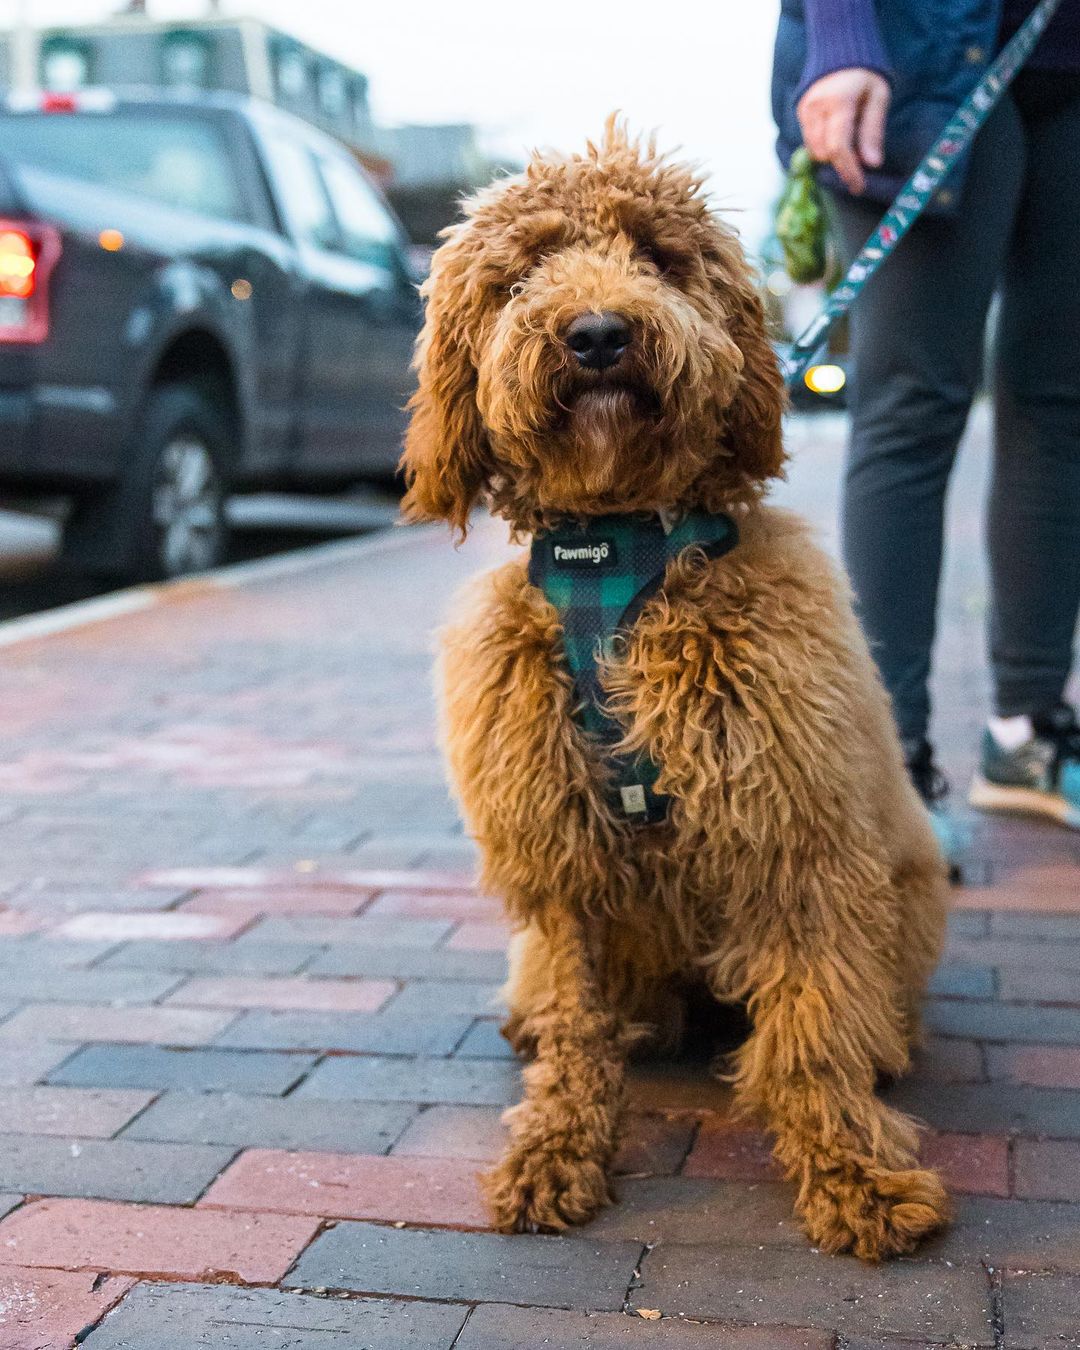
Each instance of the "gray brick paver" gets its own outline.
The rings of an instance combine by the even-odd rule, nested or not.
[[[1080,1276],[1025,1274],[1006,1274],[1003,1280],[1002,1300],[1006,1345],[1009,1350],[1080,1350]]]
[[[453,1350],[537,1350],[538,1346],[558,1350],[622,1350],[643,1345],[661,1350],[834,1350],[834,1337],[828,1332],[762,1327],[734,1327],[729,1323],[692,1323],[669,1317],[652,1323],[632,1314],[592,1313],[486,1304],[475,1308]]]
[[[827,1256],[804,1247],[779,1253],[771,1249],[688,1246],[665,1242],[652,1251],[643,1262],[641,1284],[631,1295],[631,1307],[659,1307],[664,1313],[746,1322],[805,1325],[826,1330],[899,1337],[922,1336],[932,1341],[994,1346],[992,1310],[986,1275],[976,1261],[964,1268],[914,1261],[895,1261],[874,1267],[846,1257]]]
[[[125,1129],[123,1138],[134,1139],[350,1153],[385,1153],[399,1137],[416,1114],[415,1108],[407,1104],[366,1102],[322,1101],[294,1097],[280,1098],[224,1092],[209,1093],[167,1092]]]
[[[184,897],[185,892],[177,890],[128,890],[116,888],[104,888],[84,887],[33,889],[21,890],[13,899],[14,906],[31,912],[50,915],[58,919],[87,911],[163,910],[170,908]],[[90,849],[97,849],[103,841],[100,836],[101,819],[94,818],[93,827],[76,847],[76,856],[84,857]],[[140,835],[144,840],[146,828],[152,828],[164,835],[158,815],[151,820],[140,824]],[[20,824],[19,837],[24,845],[28,842]],[[56,837],[46,843],[55,854]],[[120,822],[112,821],[113,836]]]
[[[1032,1087],[998,1082],[969,1084],[931,1082],[916,1075],[900,1081],[885,1094],[887,1100],[938,1129],[947,1131],[1039,1135],[1061,1138],[1080,1138],[1080,1092],[1061,1089]]]
[[[61,1044],[42,1041],[31,1041],[21,1045],[0,1043],[0,1086],[26,1086],[41,1081],[70,1058],[78,1048],[70,1044]]]
[[[90,1350],[163,1350],[181,1330],[183,1350],[449,1350],[469,1310],[459,1306],[373,1299],[335,1300],[265,1289],[236,1289],[225,1286],[143,1284],[136,1287],[83,1343]]]
[[[1014,1041],[1045,1044],[1080,1044],[1080,1008],[1046,1007],[985,1001],[932,999],[927,1004],[925,1018],[927,1028],[939,1035],[969,1037],[987,1041]]]
[[[949,945],[948,960],[1005,969],[1057,970],[1067,972],[1080,972],[1080,944],[1015,938],[990,937],[983,939],[957,938]]]
[[[370,1057],[353,1058],[332,1058],[323,1062],[298,1089],[298,1095],[305,1097],[345,1098],[361,1100],[453,1103],[481,1105],[510,1105],[520,1097],[519,1074],[516,1065],[484,1061],[423,1059],[408,1060]]]
[[[501,1034],[500,1021],[484,1018],[475,1020],[466,1035],[454,1053],[456,1058],[470,1058],[512,1060],[516,1057],[506,1038]]]
[[[930,983],[930,992],[933,996],[983,999],[994,998],[996,991],[996,981],[994,968],[959,962],[942,964],[935,972]]]
[[[286,916],[262,919],[246,935],[254,942],[304,942],[335,946],[339,944],[434,949],[452,930],[455,924],[450,920],[379,917],[335,918]]]
[[[589,1237],[639,1240],[644,1243],[679,1242],[684,1244],[727,1245],[806,1246],[806,1240],[793,1215],[795,1189],[781,1182],[762,1182],[753,1185],[687,1177],[622,1178],[616,1185],[619,1203],[605,1209],[584,1232]]]
[[[6,998],[28,1003],[107,1004],[113,1006],[132,1004],[150,1004],[162,998],[178,986],[181,976],[161,971],[94,969],[40,969],[35,964],[16,969],[5,968],[0,975],[0,989]]]
[[[997,911],[989,915],[989,933],[996,937],[1017,937],[1042,940],[1051,944],[1055,948],[1063,942],[1080,944],[1080,915],[1049,915],[1041,913]],[[1078,845],[1076,855],[1078,869],[1080,869],[1080,845]]]
[[[79,1139],[38,1136],[0,1135],[0,1189],[35,1194],[175,1204],[192,1203],[233,1157],[234,1148],[113,1140]]]
[[[197,974],[294,975],[323,950],[318,944],[297,942],[247,942],[243,936],[230,942],[145,940],[127,943],[108,956],[99,968],[104,970],[131,968]]]
[[[236,1090],[279,1095],[289,1090],[316,1062],[312,1055],[208,1049],[179,1050],[147,1045],[89,1045],[80,1049],[46,1077],[49,1083],[75,1086],[222,1091]]]
[[[0,945],[0,977],[4,977],[9,970],[50,972],[55,969],[64,970],[82,969],[93,965],[115,949],[116,944],[113,940],[91,941],[78,941],[29,935],[21,938],[5,938]]]
[[[512,1301],[524,1304],[617,1311],[621,1306],[642,1250],[641,1243],[594,1241],[556,1237],[384,1228],[372,1224],[344,1222],[320,1235],[301,1257],[285,1283],[308,1288],[354,1289],[366,1293],[392,1293],[414,1297],[470,1301]]]
[[[506,958],[503,952],[459,950],[442,947],[431,949],[412,947],[382,947],[350,942],[332,945],[315,957],[305,971],[308,975],[384,977],[403,979],[488,981],[494,983],[502,981],[506,975]]]
[[[281,1013],[259,1010],[244,1013],[213,1043],[217,1046],[239,1048],[336,1050],[370,1054],[443,1056],[451,1053],[466,1034],[470,1018],[466,1015],[433,1015],[434,1009],[429,1006],[426,1016],[400,1014],[396,998],[387,1012],[372,1014],[331,1013]]]
[[[439,1009],[440,1013],[476,1016],[498,1014],[503,1010],[498,997],[499,987],[498,983],[461,980],[411,980],[394,999],[394,1012],[399,1015],[430,1015],[433,1009]]]
[[[951,939],[958,936],[976,937],[983,936],[989,932],[990,918],[989,913],[984,910],[953,910],[948,917],[948,932]]]
[[[945,1232],[929,1241],[922,1250],[927,1259],[952,1261],[959,1264],[982,1260],[997,1268],[1028,1271],[1054,1271],[1080,1275],[1080,1204],[980,1197],[958,1197],[954,1224]]]

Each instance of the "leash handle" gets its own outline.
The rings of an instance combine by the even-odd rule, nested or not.
[[[925,209],[933,194],[967,149],[1022,67],[1060,5],[1061,0],[1040,0],[1034,10],[961,104],[892,203],[819,314],[790,347],[782,367],[787,387],[797,387],[837,321],[848,311],[870,278],[883,264]]]

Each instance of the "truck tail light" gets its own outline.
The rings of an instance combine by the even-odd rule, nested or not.
[[[42,343],[49,334],[49,279],[61,252],[60,234],[54,227],[35,222],[0,220],[0,343]]]

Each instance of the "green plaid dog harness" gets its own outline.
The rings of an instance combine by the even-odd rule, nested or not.
[[[659,770],[648,757],[620,755],[613,748],[622,738],[623,728],[606,710],[604,690],[599,678],[598,659],[612,657],[616,637],[629,631],[647,601],[661,589],[667,564],[687,548],[699,548],[709,557],[719,557],[734,548],[739,539],[735,521],[723,514],[690,513],[667,531],[658,516],[610,515],[567,523],[533,539],[528,570],[529,581],[540,589],[558,612],[563,629],[563,655],[573,677],[576,697],[575,720],[604,750],[611,769],[610,801],[617,814],[638,825],[665,819],[669,799],[653,790]]]

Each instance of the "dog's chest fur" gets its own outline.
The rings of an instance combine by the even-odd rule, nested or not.
[[[563,630],[556,609],[530,581],[522,559],[472,582],[443,637],[440,674],[443,738],[457,794],[484,861],[484,884],[507,898],[513,910],[527,911],[558,888],[592,892],[599,907],[624,913],[646,895],[644,924],[666,909],[683,924],[702,903],[716,919],[716,900],[730,889],[752,890],[771,864],[761,839],[787,815],[809,810],[825,769],[815,758],[815,727],[825,718],[858,728],[863,713],[847,704],[853,695],[843,595],[829,561],[809,545],[804,528],[786,514],[761,511],[741,521],[739,547],[718,559],[676,558],[668,567],[663,590],[645,605],[620,651],[599,670],[609,709],[623,729],[626,748],[647,755],[659,767],[658,789],[672,798],[666,822],[641,828],[626,824],[609,807],[603,758],[574,718],[575,685],[562,657]]]

